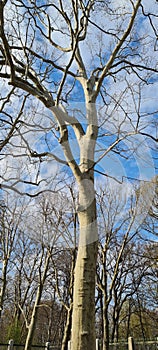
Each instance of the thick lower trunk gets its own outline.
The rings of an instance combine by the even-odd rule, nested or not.
[[[90,180],[87,184],[85,183],[81,186],[79,211],[80,231],[80,240],[76,264],[75,268],[74,289],[73,304],[72,327],[71,346],[71,350],[96,350],[95,320],[95,281],[96,271],[97,249],[98,244],[97,241],[96,205],[93,192],[93,184]]]
[[[71,349],[76,350],[95,350],[95,343],[96,339],[95,330],[95,281],[96,263],[96,259],[97,243],[95,242],[87,246],[79,248],[78,256],[78,260],[76,265],[75,273],[76,277],[74,292],[73,319],[72,317],[72,332]]]

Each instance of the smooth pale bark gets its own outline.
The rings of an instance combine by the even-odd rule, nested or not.
[[[71,349],[76,350],[95,350],[95,341],[96,337],[95,332],[95,281],[96,271],[97,249],[98,244],[97,241],[96,206],[94,194],[94,185],[91,179],[87,177],[83,181],[79,187],[80,203],[79,210],[80,232],[80,239],[75,271],[74,295],[73,302],[72,330],[71,345]]]
[[[88,90],[86,84],[85,92],[87,117],[88,123],[86,134],[81,136],[78,140],[80,148],[80,164],[79,168],[81,173],[80,177],[76,178],[78,183],[79,193],[79,198],[78,215],[80,227],[79,245],[75,269],[74,284],[73,306],[72,323],[71,349],[76,350],[96,350],[95,314],[95,295],[96,273],[97,254],[98,242],[98,235],[95,194],[94,185],[94,174],[93,170],[94,162],[94,155],[95,147],[98,131],[96,105],[95,103],[91,103],[92,99],[92,91]]]
[[[94,299],[95,291],[95,274],[96,264],[95,266],[96,259],[97,243],[95,242],[83,247],[79,248],[78,256],[78,260],[76,264],[76,269],[75,273],[76,279],[74,294],[73,316],[72,321],[72,335],[71,346],[73,350],[85,350],[83,349],[91,350],[95,350],[95,338],[96,340],[95,331],[95,297]]]
[[[50,109],[58,120],[60,132],[60,141],[66,160],[74,175],[79,189],[79,198],[78,215],[80,227],[79,245],[75,269],[74,280],[73,306],[71,340],[71,349],[76,350],[95,350],[96,346],[95,323],[95,292],[96,270],[98,239],[98,235],[96,215],[96,204],[94,186],[94,156],[96,141],[98,133],[96,104],[93,98],[93,91],[89,89],[87,80],[85,81],[84,90],[85,94],[86,106],[87,128],[85,133],[80,124],[76,120],[75,118],[70,118],[60,107],[50,107]],[[66,122],[72,125],[78,142],[80,153],[80,164],[78,165],[72,154],[72,148],[68,136],[68,131]]]

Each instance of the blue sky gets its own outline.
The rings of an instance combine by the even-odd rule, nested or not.
[[[98,109],[102,108],[99,123],[99,135],[104,133],[109,135],[98,139],[96,149],[96,161],[117,138],[133,131],[139,118],[140,130],[156,135],[156,127],[151,125],[151,120],[157,120],[158,102],[157,96],[158,86],[157,74],[150,72],[145,77],[144,70],[136,68],[135,72],[128,66],[123,72],[125,62],[121,61],[120,65],[112,69],[104,81],[101,93],[97,101]],[[106,63],[117,41],[117,38],[121,36],[129,21],[129,10],[131,11],[131,1],[112,1],[110,10],[101,6],[100,10],[100,17],[94,10],[91,15],[91,20],[96,22],[103,29],[104,33],[90,23],[87,39],[80,43],[80,49],[87,72],[89,76],[93,69]],[[152,141],[147,144],[145,136],[129,136],[124,139],[115,150],[111,151],[96,165],[96,169],[106,173],[120,181],[124,178],[135,178],[139,180],[150,180],[155,174],[154,165],[157,161],[154,157],[156,153],[156,146],[152,151],[151,146]],[[32,97],[28,102],[24,114],[21,119],[32,124],[40,124],[38,132],[34,132],[33,128],[28,129],[27,125],[21,127],[21,132],[24,132],[25,138],[31,149],[37,152],[54,152],[64,158],[60,147],[57,141],[58,132],[53,129],[54,121],[53,115]],[[154,67],[158,55],[153,46],[155,35],[147,16],[144,21],[141,14],[134,27],[131,44],[128,39],[122,49],[116,63],[121,59],[125,58],[137,64],[150,64]],[[36,160],[31,159],[31,165],[28,157],[21,157],[22,153],[27,151],[26,143],[16,134],[7,150],[11,154],[1,163],[6,177],[22,176],[29,180],[35,181],[39,170],[39,165]],[[69,76],[66,80],[62,95],[62,103],[68,110],[75,114],[86,130],[84,96],[80,83]],[[53,49],[51,43],[37,30],[35,34],[35,40],[31,48],[48,59],[55,60],[56,64],[66,65],[70,58],[70,53],[61,54],[59,50]],[[52,11],[53,7],[50,6],[47,11],[54,26],[52,33],[52,41],[62,43],[64,47],[70,43],[70,38],[66,35],[64,41],[62,32],[64,23],[57,14],[56,10]],[[54,160],[50,157],[47,162],[43,161],[40,165],[41,172],[38,177],[39,180],[46,177],[50,178],[64,167],[56,164]],[[53,68],[47,79],[43,84],[52,92],[54,98],[61,80],[62,73]],[[26,15],[23,24],[17,30],[21,35],[23,44],[31,45],[34,27],[34,23],[31,18],[27,41],[25,33],[27,18],[31,15]],[[46,70],[47,65],[37,58],[31,63],[37,74]],[[7,105],[6,109],[15,115],[19,102],[19,98],[14,96],[11,103]],[[71,144],[75,158],[79,161],[79,153],[73,131],[70,132]],[[156,14],[157,4],[151,5],[145,0],[143,2],[145,12],[149,10]],[[17,16],[13,5],[8,2],[6,16]],[[73,62],[71,69],[73,73],[77,71],[77,65]],[[42,25],[43,35],[47,34],[46,28]],[[20,56],[26,61],[26,57],[20,52]],[[7,162],[11,162],[11,167],[7,169]],[[16,38],[15,43],[21,45],[20,41]],[[132,154],[131,147],[137,152]],[[121,148],[122,156],[117,153]],[[151,17],[155,25],[155,16]],[[67,97],[68,89],[72,90]],[[68,2],[65,6],[68,12]],[[43,23],[47,23],[46,16]],[[10,30],[9,23],[6,30]],[[115,74],[120,66],[121,70]],[[19,158],[14,157],[19,153]],[[37,4],[43,5],[43,1]],[[24,14],[22,7],[20,11]],[[65,29],[66,34],[69,29]],[[33,108],[34,112],[29,111]],[[29,57],[31,62],[31,53]]]

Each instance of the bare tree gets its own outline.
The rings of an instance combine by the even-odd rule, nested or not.
[[[124,187],[124,198],[121,186],[115,186],[115,183],[111,182],[111,186],[107,186],[107,182],[97,194],[98,202],[99,230],[99,249],[97,275],[97,284],[100,291],[99,295],[99,299],[101,311],[102,323],[102,327],[103,349],[109,349],[109,342],[119,342],[119,329],[121,322],[121,314],[123,307],[136,298],[141,299],[139,295],[141,289],[149,273],[150,267],[148,256],[144,253],[146,249],[146,242],[143,238],[143,226],[141,225],[136,230],[133,224],[137,216],[133,199],[133,192],[128,194],[128,189]],[[129,199],[127,207],[125,206],[127,195]],[[127,326],[127,338],[129,329]],[[131,314],[128,308],[127,313]],[[141,317],[140,322],[141,325]]]
[[[6,299],[7,299],[6,295],[6,291],[8,279],[8,276],[13,267],[13,261],[15,257],[15,247],[17,243],[20,232],[20,225],[21,219],[24,209],[25,208],[21,205],[19,209],[18,201],[13,200],[6,195],[5,200],[1,200],[0,205],[0,254],[2,262],[0,272],[1,270],[1,274],[0,281],[1,279],[0,293],[0,317],[1,319],[4,304]]]
[[[154,180],[155,184],[155,195],[154,195],[151,207],[149,211],[150,216],[156,219],[158,218],[158,176],[156,176]]]
[[[56,293],[56,297],[65,310],[67,315],[66,320],[62,344],[62,350],[66,350],[68,346],[68,342],[71,337],[72,314],[73,304],[73,293],[74,273],[76,258],[77,249],[76,246],[78,238],[78,225],[77,214],[76,210],[77,204],[76,194],[74,192],[73,184],[69,184],[71,185],[66,186],[66,191],[62,197],[62,201],[60,201],[61,197],[61,193],[54,196],[43,196],[43,202],[40,201],[39,205],[41,206],[44,214],[44,220],[47,224],[47,229],[49,236],[45,241],[48,244],[50,241],[50,236],[55,229],[56,233],[54,233],[53,237],[57,237],[57,241],[55,250],[56,252],[55,256],[51,256],[52,264],[52,274],[49,270],[49,274],[51,277],[49,283],[49,287],[50,291],[55,288]],[[53,283],[51,283],[52,275],[54,275]]]
[[[109,1],[88,1],[72,0],[66,3],[62,1],[43,2],[0,0],[0,32],[1,38],[0,77],[5,81],[9,81],[10,88],[9,95],[13,87],[17,91],[23,91],[29,95],[27,106],[20,122],[18,113],[12,124],[14,129],[18,117],[18,135],[16,149],[14,142],[11,155],[27,157],[32,162],[31,169],[27,166],[24,173],[19,165],[20,176],[2,173],[2,185],[3,189],[11,188],[20,193],[16,183],[25,184],[25,193],[32,186],[42,185],[45,190],[41,177],[44,173],[43,165],[50,160],[54,159],[64,165],[69,167],[78,184],[79,196],[78,214],[80,225],[80,237],[75,272],[73,306],[72,331],[71,341],[73,350],[90,349],[95,350],[95,272],[96,268],[98,239],[97,225],[96,202],[94,186],[94,171],[106,174],[106,168],[101,162],[109,153],[122,155],[123,159],[128,159],[135,151],[137,163],[147,149],[143,140],[148,137],[155,143],[158,139],[148,126],[148,116],[156,114],[157,106],[147,108],[148,86],[151,90],[157,74],[157,31],[156,27],[157,13],[157,4],[153,3],[151,11],[146,0],[129,0],[124,3]],[[44,136],[40,142],[29,142],[34,136],[33,129],[43,132]],[[2,142],[4,146],[3,151],[6,156],[3,165],[5,169],[7,155],[6,142],[11,139],[5,136]],[[64,158],[55,148],[58,141],[64,154]],[[97,115],[97,101],[102,101],[102,107]],[[36,105],[35,98],[42,103],[44,107],[43,111],[40,103]],[[35,115],[28,115],[28,110],[35,111]],[[100,171],[97,167],[98,162],[104,169]],[[142,135],[144,139],[138,140],[137,135]],[[74,99],[78,101],[83,104],[75,104]],[[48,171],[45,179],[48,183]],[[96,149],[98,157],[94,158]],[[12,103],[16,101],[12,95]],[[143,172],[140,165],[141,178]],[[103,140],[99,144],[99,137]],[[53,178],[53,171],[49,177]],[[8,110],[10,116],[13,112]],[[44,140],[44,148],[41,147]],[[145,160],[149,163],[149,157]],[[150,165],[151,171],[154,165]]]

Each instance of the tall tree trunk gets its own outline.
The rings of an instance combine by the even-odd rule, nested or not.
[[[31,317],[31,321],[28,328],[28,331],[25,344],[25,349],[23,350],[31,350],[32,343],[35,330],[37,317],[38,306],[41,298],[42,292],[39,287],[37,292],[36,299],[33,309],[33,311]]]
[[[71,304],[67,314],[67,318],[66,323],[64,330],[64,336],[62,342],[62,346],[61,350],[67,350],[68,348],[68,341],[69,341],[71,337],[71,333],[72,319],[72,304]]]
[[[102,290],[99,290],[100,296],[100,306],[101,320],[101,328],[100,326],[101,330],[101,336],[100,336],[102,340],[103,338],[104,331],[104,327],[103,312],[103,294]]]
[[[52,107],[50,108],[58,120],[60,132],[60,141],[67,163],[70,167],[76,179],[79,189],[79,198],[78,215],[80,226],[80,232],[78,252],[75,269],[74,282],[73,304],[72,323],[71,345],[71,349],[76,350],[95,350],[96,346],[95,325],[95,283],[97,258],[98,236],[96,214],[96,204],[94,186],[94,156],[96,141],[98,133],[97,118],[97,114],[95,102],[92,91],[89,87],[89,80],[84,79],[84,87],[86,106],[87,128],[85,133],[80,124],[73,118],[71,118],[71,122],[74,128],[80,152],[80,164],[78,165],[74,158],[68,136],[68,129],[66,124],[66,120],[70,122],[70,118],[65,114],[61,108]]]
[[[61,350],[67,350],[68,348],[68,341],[70,341],[71,337],[72,319],[73,301],[73,295],[74,277],[74,272],[76,260],[76,246],[72,251],[71,271],[71,275],[69,288],[70,294],[70,305],[67,313],[67,317],[66,324],[64,330],[64,334],[62,342],[62,346]]]
[[[1,318],[3,307],[5,293],[6,289],[7,281],[7,275],[8,259],[6,258],[4,258],[2,265],[2,276],[1,281],[2,279],[2,285],[0,289],[0,318]]]
[[[106,300],[104,300],[103,315],[104,328],[102,329],[104,329],[103,340],[103,350],[109,350],[109,325],[108,310],[108,305],[106,305]],[[105,296],[104,297],[105,299]]]
[[[90,176],[86,175],[79,185],[79,202],[80,204],[78,210],[80,225],[80,238],[77,259],[75,269],[74,290],[73,305],[72,326],[71,349],[76,350],[95,350],[95,341],[96,337],[95,332],[95,281],[96,271],[97,249],[98,244],[97,239],[96,206],[94,191],[94,185]]]
[[[41,278],[39,282],[34,305],[31,317],[31,319],[30,323],[28,327],[28,331],[24,350],[31,350],[32,343],[35,331],[36,323],[37,319],[37,315],[38,309],[40,302],[43,290],[44,285],[46,278],[49,265],[50,257],[50,252],[47,252],[47,255],[43,273]]]
[[[130,324],[132,309],[132,303],[130,298],[129,300],[128,308],[127,319],[127,333],[126,338],[128,341],[128,337],[130,336]]]

